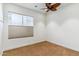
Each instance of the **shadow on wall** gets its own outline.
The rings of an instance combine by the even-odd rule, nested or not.
[[[75,48],[73,49],[78,48],[78,50],[79,50],[78,46],[79,48],[79,43],[78,45],[79,41],[79,19],[75,18],[72,18],[68,19],[60,25],[54,21],[48,23],[47,28],[48,26],[48,32],[49,36],[48,36],[51,42],[52,39],[53,42],[57,42],[61,44],[63,44],[70,47],[70,48],[74,48],[73,47]]]

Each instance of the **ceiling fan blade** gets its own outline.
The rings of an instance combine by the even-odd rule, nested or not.
[[[54,3],[56,4],[52,5],[53,8],[58,8],[56,7],[60,6],[61,3]]]
[[[62,3],[46,3],[46,6],[49,10],[56,11],[57,9],[61,4]]]

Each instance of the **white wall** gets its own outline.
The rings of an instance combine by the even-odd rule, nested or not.
[[[44,17],[45,15],[41,13],[33,11],[29,9],[26,9],[22,7],[12,4],[4,4],[4,32],[3,45],[3,50],[6,50],[15,48],[23,46],[30,44],[31,44],[43,41],[44,39],[44,32],[45,28],[44,21]],[[7,17],[8,11],[12,11],[15,12],[26,15],[33,16],[34,18],[34,36],[33,37],[23,38],[12,39],[8,39],[8,21]]]
[[[13,4],[4,4],[4,31],[3,36],[4,34],[3,38],[4,36],[3,41],[3,47],[4,49],[2,50],[6,50],[15,48],[31,44],[43,41],[46,39],[50,42],[61,45],[62,46],[73,49],[74,50],[79,51],[79,7],[78,9],[79,5],[79,4],[71,4],[62,8],[61,7],[58,11],[54,12],[51,12],[47,13],[47,15],[37,12],[27,9],[23,8],[24,7],[17,6]],[[8,22],[7,15],[8,11],[11,11],[27,15],[33,16],[34,18],[34,24],[35,22],[34,31],[34,37],[23,38],[13,39],[8,39]],[[45,22],[46,20],[46,24]]]
[[[2,34],[3,30],[2,32],[3,28],[3,8],[1,2],[0,5],[0,55],[2,55]]]
[[[74,50],[79,51],[79,4],[72,4],[68,6],[63,8],[59,8],[61,9],[55,12],[49,12],[47,16],[47,30],[48,34],[47,32],[48,37],[48,41],[50,41],[50,42],[58,44],[68,48],[70,48]]]

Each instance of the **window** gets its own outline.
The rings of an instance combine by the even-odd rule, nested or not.
[[[22,25],[22,15],[11,13],[9,13],[9,25]]]
[[[33,37],[33,17],[29,16],[25,16],[20,14],[9,12],[8,15],[9,22],[8,20],[9,24],[8,27],[8,37],[9,39],[18,38],[31,37]]]
[[[23,25],[26,26],[33,26],[33,18],[28,16],[23,16]]]
[[[29,16],[19,15],[21,14],[11,13],[9,11],[8,15],[9,21],[9,25],[15,25],[28,26],[33,26],[33,17]]]

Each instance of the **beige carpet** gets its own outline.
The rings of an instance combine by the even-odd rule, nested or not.
[[[35,44],[27,46],[26,46],[19,48],[6,51],[4,51],[3,56],[79,56],[79,52],[68,49],[55,44],[50,43],[46,41],[44,42],[42,42]]]

